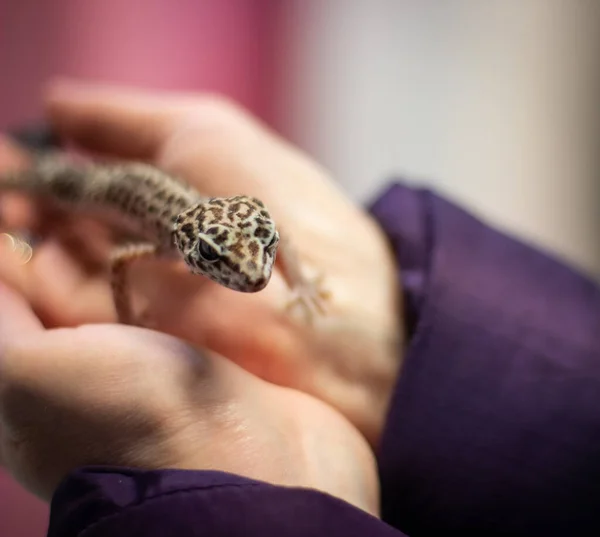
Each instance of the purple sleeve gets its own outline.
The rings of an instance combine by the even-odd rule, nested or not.
[[[150,471],[88,467],[71,473],[58,489],[53,497],[48,537],[161,537],[169,535],[185,537],[248,537],[273,535],[293,537],[404,537],[400,532],[377,519],[331,496],[310,490],[277,487],[221,472],[172,470]]]
[[[391,405],[379,453],[383,519],[410,535],[436,535],[440,530],[464,536],[600,535],[600,287],[551,257],[494,230],[431,192],[394,185],[372,206],[372,212],[389,237],[403,273],[410,341]]]

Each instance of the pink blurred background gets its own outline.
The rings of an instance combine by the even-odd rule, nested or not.
[[[44,82],[51,76],[64,75],[164,89],[195,89],[216,91],[228,94],[262,116],[268,114],[274,68],[274,23],[280,3],[275,0],[183,0],[174,4],[165,0],[144,1],[96,0],[82,2],[75,0],[54,0],[50,2],[35,0],[2,0],[1,5],[0,63],[2,78],[0,106],[0,129],[28,118],[35,119],[40,111],[40,97]]]
[[[514,3],[501,0],[279,0],[0,0],[0,130],[40,118],[42,86],[49,77],[65,75],[152,88],[220,92],[237,100],[323,163],[351,197],[362,203],[376,194],[392,173],[403,173],[413,183],[431,186],[486,218],[491,223],[551,250],[600,280],[598,160],[600,69],[596,51],[600,30],[600,4],[595,0],[520,0]],[[24,491],[6,475],[0,473],[0,537],[40,537],[46,533],[47,507]]]

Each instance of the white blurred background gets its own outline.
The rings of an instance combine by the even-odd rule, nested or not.
[[[596,0],[296,0],[290,3],[279,29],[291,42],[278,109],[284,131],[334,172],[335,176],[360,200],[368,200],[391,174],[400,174],[417,184],[428,184],[502,228],[567,258],[572,264],[600,279],[600,113],[600,2]]]

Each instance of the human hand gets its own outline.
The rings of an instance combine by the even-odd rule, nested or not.
[[[265,382],[213,353],[202,353],[174,337],[146,329],[112,324],[98,324],[72,328],[46,329],[21,297],[0,283],[0,461],[29,491],[49,501],[60,480],[71,470],[85,465],[110,465],[151,469],[171,468],[224,471],[278,485],[313,488],[338,497],[374,515],[378,515],[378,483],[374,458],[364,438],[345,418],[325,404],[305,394]]]
[[[235,105],[211,96],[156,95],[121,89],[61,83],[51,86],[47,101],[49,119],[58,132],[78,147],[97,154],[149,161],[186,179],[205,195],[249,194],[263,199],[281,229],[293,242],[301,258],[325,277],[325,284],[332,297],[327,317],[320,318],[314,328],[293,321],[282,312],[290,294],[277,270],[266,290],[253,296],[229,290],[182,269],[155,262],[140,262],[132,267],[130,280],[134,282],[134,294],[145,301],[144,318],[152,320],[152,327],[220,353],[261,378],[314,395],[342,412],[365,436],[373,447],[377,444],[400,362],[403,337],[395,261],[378,226],[338,190],[327,173]],[[89,272],[55,240],[36,246],[33,260],[25,266],[0,263],[0,277],[22,292],[49,327],[114,321],[114,311],[105,274]],[[102,237],[94,231],[93,238],[83,237],[89,245],[101,251]]]

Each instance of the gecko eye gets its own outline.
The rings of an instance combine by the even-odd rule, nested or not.
[[[214,262],[218,260],[220,256],[216,249],[206,242],[201,239],[198,244],[198,253],[205,261],[210,262]]]

